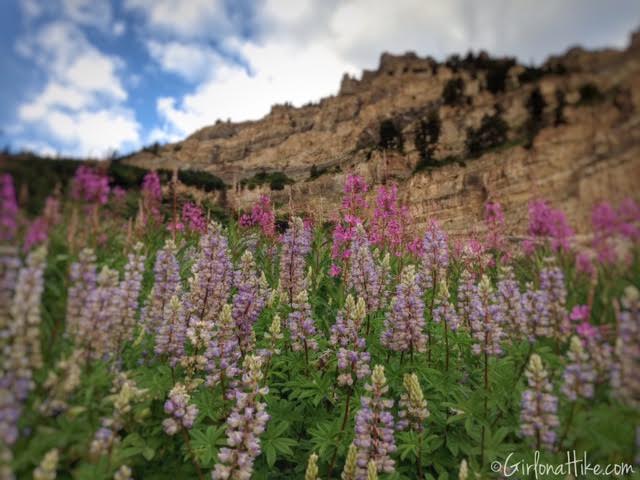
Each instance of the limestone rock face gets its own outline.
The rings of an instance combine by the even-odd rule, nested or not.
[[[262,120],[238,123],[220,122],[198,131],[181,142],[161,146],[156,152],[142,151],[130,157],[126,162],[148,168],[173,168],[201,170],[215,174],[228,185],[225,202],[235,209],[246,209],[263,193],[271,194],[277,206],[330,219],[339,203],[344,179],[349,172],[363,174],[371,184],[394,182],[421,226],[430,218],[437,218],[453,235],[464,235],[480,225],[486,200],[503,202],[511,232],[518,233],[526,229],[528,201],[540,197],[565,210],[579,232],[586,229],[592,204],[604,199],[640,198],[640,33],[635,33],[626,51],[606,50],[590,52],[576,47],[536,68],[525,67],[510,59],[491,59],[486,53],[462,58],[454,57],[443,63],[411,53],[400,55],[382,54],[378,70],[364,71],[360,79],[344,75],[338,95],[304,106],[276,105]],[[249,189],[244,183],[259,173],[282,172],[294,182],[281,190],[270,191],[268,184]]]

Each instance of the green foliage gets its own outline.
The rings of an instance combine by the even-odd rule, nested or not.
[[[466,100],[464,93],[464,80],[460,77],[455,77],[448,80],[444,87],[442,95],[444,105],[455,106],[463,104]]]
[[[582,105],[590,105],[600,103],[605,99],[604,95],[596,84],[589,82],[581,85],[579,89],[579,93],[580,97],[579,104]]]
[[[288,177],[284,172],[278,171],[267,173],[266,170],[262,170],[250,178],[244,179],[240,182],[241,186],[252,190],[257,187],[268,184],[271,190],[283,190],[286,185],[293,184],[294,180]]]
[[[481,125],[476,129],[470,128],[467,132],[466,147],[469,156],[475,158],[480,156],[487,151],[500,145],[506,142],[509,127],[499,111],[491,115],[485,115],[482,120]]]

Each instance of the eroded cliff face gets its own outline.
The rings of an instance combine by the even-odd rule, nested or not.
[[[517,235],[526,228],[528,201],[540,197],[565,210],[578,231],[586,230],[591,206],[601,199],[619,200],[626,196],[640,197],[640,33],[634,34],[628,49],[590,52],[575,48],[558,57],[552,57],[540,68],[526,68],[508,59],[490,59],[486,54],[451,59],[443,64],[411,54],[396,56],[383,54],[377,71],[365,71],[360,80],[344,76],[338,95],[304,107],[276,106],[260,121],[237,123],[219,122],[196,132],[182,142],[162,146],[155,153],[140,151],[127,162],[148,168],[177,168],[203,170],[217,175],[229,186],[224,199],[231,208],[245,209],[263,193],[269,193],[280,208],[292,208],[330,219],[339,202],[345,177],[350,171],[364,175],[371,184],[397,182],[402,200],[408,205],[420,225],[435,217],[453,234],[466,234],[480,224],[486,200],[497,200],[504,204],[510,230]],[[271,190],[268,184],[252,181],[264,173],[282,172],[294,182],[280,190]]]

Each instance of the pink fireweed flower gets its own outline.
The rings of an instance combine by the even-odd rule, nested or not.
[[[342,208],[345,213],[357,216],[369,207],[366,199],[366,194],[368,190],[368,186],[364,178],[361,176],[353,174],[349,174],[346,179],[344,187],[344,193],[342,203]]]
[[[592,225],[594,234],[592,244],[599,261],[606,265],[614,265],[622,262],[630,263],[632,256],[629,251],[631,246],[640,240],[640,205],[628,197],[617,209],[606,201],[595,206],[592,212]]]
[[[385,307],[388,295],[387,287],[390,282],[390,271],[388,254],[378,266],[370,249],[370,247],[363,225],[358,225],[352,246],[353,252],[350,263],[350,270],[347,279],[347,286],[355,291],[357,295],[365,300],[367,311],[371,313],[379,310]]]
[[[145,218],[152,218],[157,222],[161,221],[161,215],[160,211],[162,200],[162,190],[160,178],[157,172],[151,171],[144,176],[142,184],[142,202],[145,213],[146,213]]]
[[[593,257],[589,252],[585,251],[580,251],[576,256],[576,269],[577,271],[586,275],[592,278],[596,273],[596,268],[594,264]]]
[[[541,200],[536,200],[529,203],[529,226],[528,233],[532,238],[528,239],[523,245],[525,252],[530,253],[539,245],[547,242],[553,251],[568,251],[570,248],[570,243],[574,233],[572,229],[569,225],[565,215],[561,210],[553,209],[545,202]]]
[[[165,413],[169,415],[162,423],[164,431],[169,435],[174,435],[183,429],[187,430],[191,429],[196,419],[199,412],[198,407],[190,402],[190,396],[183,384],[176,384],[170,392],[167,400],[165,401],[164,408]]]
[[[625,289],[623,298],[617,308],[618,336],[615,348],[615,360],[612,365],[611,376],[611,384],[615,397],[624,403],[635,408],[640,408],[640,293],[636,287],[630,286]]]
[[[26,232],[23,247],[23,251],[26,252],[30,251],[33,247],[44,244],[47,242],[49,235],[49,225],[45,218],[41,216],[34,219],[29,225]]]
[[[376,365],[371,376],[371,382],[365,385],[366,394],[360,398],[361,408],[356,416],[355,425],[355,436],[354,443],[357,448],[357,470],[356,479],[361,480],[367,479],[367,467],[370,461],[374,462],[378,472],[392,473],[395,469],[395,462],[390,456],[396,449],[394,434],[394,420],[391,411],[394,401],[385,398],[388,388],[383,366]]]
[[[268,393],[268,388],[260,386],[263,379],[262,366],[262,357],[249,355],[244,360],[241,386],[234,393],[235,404],[232,411],[227,419],[227,446],[220,449],[218,455],[218,460],[212,473],[212,480],[243,479],[250,480],[252,474],[254,460],[261,454],[260,436],[265,430],[269,417],[266,411],[266,403],[260,400]]]
[[[556,440],[556,434],[555,430],[559,424],[557,413],[558,398],[553,394],[553,387],[543,366],[541,358],[536,354],[532,354],[527,368],[525,372],[528,382],[528,388],[522,393],[521,408],[521,434],[536,441],[536,448],[540,449],[542,447],[552,450]]]
[[[108,200],[110,190],[108,177],[96,169],[83,165],[76,170],[71,186],[71,195],[74,200],[81,201],[89,204],[102,205],[106,204]]]
[[[192,202],[188,202],[183,205],[182,212],[182,223],[189,231],[196,232],[203,234],[207,231],[207,222],[203,210],[199,206]]]
[[[486,247],[488,250],[492,250],[498,255],[508,257],[507,246],[505,235],[505,216],[501,204],[497,202],[487,202],[485,205],[485,215],[484,220],[487,230],[485,240]]]
[[[403,268],[400,282],[397,287],[396,294],[391,303],[391,309],[384,320],[384,330],[381,335],[381,344],[391,350],[399,352],[424,352],[426,348],[427,336],[424,332],[425,327],[423,293],[419,285],[419,281],[414,265],[408,265]]]
[[[267,237],[275,237],[275,212],[271,204],[270,197],[262,194],[258,201],[253,206],[250,213],[246,213],[241,216],[239,222],[241,227],[248,228],[258,226],[262,232]]]
[[[594,394],[594,384],[596,377],[596,373],[590,361],[589,355],[584,349],[579,337],[571,337],[570,348],[568,354],[568,363],[565,368],[563,375],[563,384],[562,391],[569,400],[574,401],[580,398],[587,399],[592,398]]]
[[[141,314],[142,321],[148,331],[155,333],[164,322],[165,309],[171,298],[179,293],[180,289],[180,284],[179,265],[176,256],[177,247],[172,240],[168,240],[162,249],[158,250],[153,270],[154,274],[154,282],[152,290],[143,310]]]
[[[361,379],[370,375],[370,355],[366,350],[366,343],[364,338],[358,335],[366,314],[366,308],[364,300],[360,297],[356,303],[352,296],[348,294],[343,311],[339,311],[335,323],[331,328],[330,343],[337,348],[337,361],[339,373],[338,384],[351,386],[356,379]]]
[[[289,303],[293,302],[294,298],[303,290],[307,288],[305,280],[305,269],[306,257],[311,249],[311,231],[306,228],[301,218],[295,216],[291,221],[288,229],[284,234],[282,238],[282,248],[280,256],[280,287],[286,294]]]
[[[446,273],[449,263],[449,252],[446,233],[440,228],[437,222],[431,221],[424,236],[420,269],[420,281],[423,289],[427,290],[434,289],[439,283],[441,279],[446,277]]]
[[[409,232],[412,224],[412,220],[407,207],[399,205],[397,195],[398,188],[395,184],[388,188],[385,186],[378,186],[376,193],[376,201],[370,228],[370,240],[372,244],[389,250],[399,256],[405,254],[405,248],[408,243]]]
[[[571,321],[587,321],[589,317],[589,309],[588,305],[575,305],[572,310],[569,316]]]
[[[13,178],[10,174],[4,174],[0,176],[0,241],[5,242],[13,240],[17,232],[18,226],[18,207],[14,185]]]
[[[492,290],[491,284],[489,278],[484,274],[471,300],[470,323],[473,338],[475,342],[472,349],[475,354],[499,355],[503,352],[500,345],[503,335],[503,331],[501,326],[503,322],[503,311],[499,304],[496,303],[496,297]]]

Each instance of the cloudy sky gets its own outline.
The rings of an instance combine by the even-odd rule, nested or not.
[[[51,154],[103,156],[112,150],[127,152],[153,142],[175,141],[218,119],[243,120],[261,118],[273,104],[288,101],[298,105],[336,93],[343,72],[358,74],[364,68],[376,68],[381,51],[400,53],[410,50],[441,59],[452,53],[484,49],[496,54],[514,55],[524,62],[538,62],[577,43],[589,47],[625,47],[630,31],[640,26],[640,1],[634,0],[164,0],[0,0],[0,144]]]

